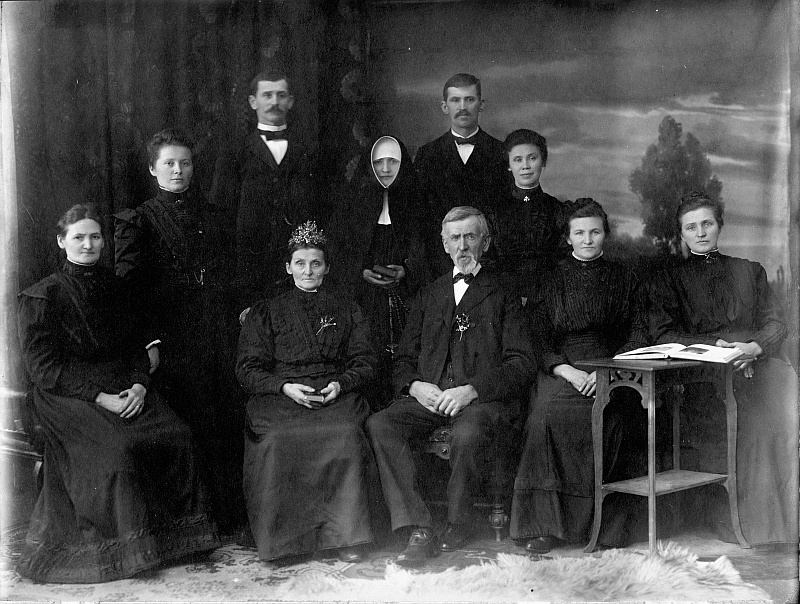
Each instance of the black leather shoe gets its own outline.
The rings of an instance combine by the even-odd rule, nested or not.
[[[436,556],[438,552],[437,544],[435,536],[430,528],[416,528],[411,533],[407,547],[396,559],[396,564],[403,567],[415,567],[423,565],[425,561]]]
[[[526,542],[525,547],[526,551],[533,554],[546,554],[556,547],[558,541],[557,537],[549,536],[543,536],[530,539]]]
[[[466,525],[462,524],[455,524],[449,523],[440,538],[440,549],[445,552],[449,552],[459,550],[466,544],[468,537]]]
[[[339,548],[338,553],[338,557],[340,561],[348,563],[358,563],[363,561],[363,554],[361,548],[356,546]]]

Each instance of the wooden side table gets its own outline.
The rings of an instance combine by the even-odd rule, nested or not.
[[[737,429],[737,406],[732,387],[733,364],[704,363],[699,361],[669,360],[650,360],[622,361],[608,358],[578,362],[582,368],[596,371],[596,397],[592,411],[592,427],[595,474],[595,505],[592,535],[585,551],[590,553],[595,547],[600,533],[603,498],[613,491],[648,497],[648,518],[649,550],[654,552],[656,545],[656,500],[658,496],[709,484],[720,483],[727,489],[734,532],[742,548],[750,547],[743,535],[739,519],[736,476]],[[656,473],[656,446],[655,439],[656,395],[658,391],[667,387],[698,382],[711,382],[726,405],[727,431],[727,474],[680,470],[680,405],[678,399],[673,406],[673,469]],[[610,401],[611,392],[618,387],[632,388],[640,394],[643,408],[648,410],[648,476],[603,484],[603,411]]]

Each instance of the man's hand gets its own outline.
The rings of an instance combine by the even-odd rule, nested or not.
[[[442,392],[433,404],[438,413],[447,416],[454,417],[464,408],[478,399],[478,393],[472,385],[467,384],[463,386],[448,389]]]
[[[309,401],[306,395],[308,393],[314,392],[315,388],[303,384],[291,383],[285,383],[282,387],[281,392],[297,403],[310,409],[318,409],[322,407],[323,403],[313,401]]]
[[[153,374],[156,370],[160,364],[160,355],[159,350],[157,346],[151,346],[147,351],[150,363],[149,374]]]
[[[414,381],[409,387],[409,395],[413,397],[422,405],[429,410],[440,415],[442,415],[435,406],[435,403],[442,393],[441,389],[434,384],[420,381]]]

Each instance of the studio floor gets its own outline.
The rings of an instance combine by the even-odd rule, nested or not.
[[[149,601],[145,594],[156,594],[162,601],[244,601],[269,600],[273,589],[291,578],[315,571],[332,576],[378,580],[384,577],[387,566],[406,544],[389,535],[384,535],[371,549],[363,562],[356,564],[342,563],[330,552],[322,552],[304,559],[269,563],[259,560],[255,550],[238,544],[231,539],[221,548],[206,558],[185,560],[140,575],[135,579],[99,585],[37,585],[19,576],[15,570],[15,562],[24,539],[35,492],[27,464],[5,463],[0,518],[0,599],[11,601]],[[725,555],[744,580],[762,589],[777,603],[798,602],[798,552],[796,546],[762,546],[746,549],[721,541],[712,532],[695,528],[690,530],[676,530],[664,538],[687,549],[704,561],[713,561]],[[425,572],[440,572],[447,568],[460,568],[495,559],[498,553],[524,554],[524,550],[509,538],[497,542],[487,520],[476,515],[474,539],[461,551],[441,554],[426,566]],[[584,553],[582,546],[559,547],[541,558],[598,556]],[[206,580],[210,574],[216,578],[198,598],[195,585],[202,575]],[[648,545],[646,541],[631,544],[626,549],[646,552]],[[434,507],[440,529],[444,523],[442,508]],[[253,588],[242,589],[245,581]]]

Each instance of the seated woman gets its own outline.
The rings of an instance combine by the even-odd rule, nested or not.
[[[58,244],[68,255],[63,268],[20,294],[19,333],[24,363],[33,385],[35,411],[46,435],[44,479],[18,566],[19,573],[38,582],[89,583],[123,579],[172,559],[219,547],[215,524],[210,520],[206,495],[199,482],[191,432],[150,386],[150,359],[146,349],[148,338],[129,310],[120,307],[125,297],[115,295],[114,272],[97,265],[104,242],[98,216],[87,206],[75,205],[59,221]]]
[[[365,168],[355,192],[335,213],[330,229],[336,241],[337,260],[341,268],[338,277],[353,295],[370,321],[373,345],[378,356],[377,378],[369,397],[376,410],[385,406],[392,398],[393,359],[405,324],[408,305],[419,288],[429,280],[422,228],[426,223],[425,208],[421,201],[410,156],[401,141],[390,136],[381,136],[361,156],[360,165]]]
[[[787,335],[787,328],[780,316],[779,304],[768,283],[765,269],[758,263],[721,254],[716,246],[724,223],[723,204],[699,193],[693,193],[682,200],[676,215],[681,240],[689,247],[688,259],[658,275],[651,287],[650,330],[657,343],[704,344],[738,348],[754,359],[736,361],[733,386],[738,408],[737,485],[738,504],[743,533],[750,544],[783,542],[796,543],[798,539],[797,509],[798,501],[798,392],[797,375],[789,363],[780,356],[780,346]],[[692,418],[681,435],[699,451],[697,462],[701,470],[726,472],[725,417],[724,406],[710,385],[702,384],[687,388],[684,412]],[[727,540],[737,541],[730,531],[730,513],[726,498],[711,517]]]
[[[567,251],[563,238],[568,206],[554,197],[543,192],[540,180],[547,163],[548,151],[546,139],[532,130],[518,129],[508,135],[503,144],[508,157],[508,168],[513,176],[513,181],[503,199],[494,204],[495,209],[489,217],[493,233],[494,253],[490,252],[490,257],[495,259],[496,268],[504,284],[520,295],[524,303],[530,296],[535,296],[544,275],[551,270]]]
[[[246,316],[240,337],[236,374],[248,395],[244,467],[244,489],[248,516],[261,560],[269,560],[338,547],[341,560],[353,562],[361,559],[360,545],[372,542],[367,478],[374,468],[372,454],[362,426],[369,413],[369,404],[358,391],[374,377],[375,356],[371,347],[367,323],[358,306],[340,292],[323,284],[329,269],[325,238],[312,221],[297,228],[290,241],[285,271],[293,276],[295,288],[272,299],[257,302]]]
[[[595,391],[595,372],[576,367],[576,362],[587,359],[612,356],[617,353],[647,345],[646,323],[638,280],[629,269],[603,258],[603,245],[609,230],[607,214],[597,202],[587,198],[577,200],[568,220],[567,239],[573,250],[544,281],[535,299],[529,301],[540,369],[537,397],[525,427],[525,444],[514,488],[510,530],[511,538],[525,541],[527,551],[546,554],[561,541],[587,542],[593,517],[594,495],[594,467],[591,415]],[[617,389],[617,400],[606,410],[604,444],[606,481],[621,478],[631,474],[633,463],[640,460],[634,443],[643,414],[638,393],[626,398],[624,389]],[[620,536],[606,532],[600,535],[603,543],[619,540]]]
[[[115,271],[140,307],[148,309],[148,319],[161,342],[162,358],[156,378],[160,390],[182,419],[190,425],[198,445],[217,523],[224,534],[236,532],[244,523],[244,506],[241,491],[243,396],[234,377],[233,363],[239,326],[237,313],[231,299],[230,277],[233,267],[230,240],[225,234],[226,216],[222,209],[206,202],[201,192],[191,186],[194,173],[192,142],[183,131],[166,129],[155,134],[148,143],[149,170],[158,185],[157,194],[134,209],[128,208],[115,214]]]

